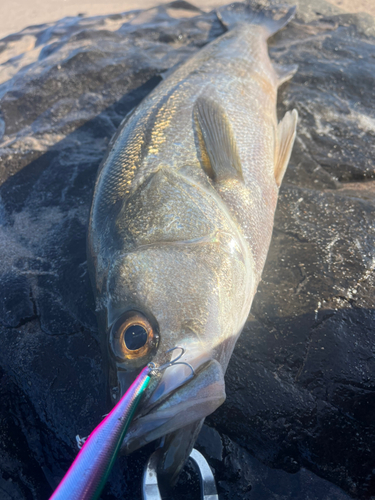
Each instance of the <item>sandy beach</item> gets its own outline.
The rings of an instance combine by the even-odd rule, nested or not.
[[[101,15],[122,12],[134,9],[153,7],[161,3],[168,3],[157,0],[142,0],[142,2],[131,0],[111,0],[106,2],[93,0],[77,2],[74,0],[35,0],[31,1],[23,0],[3,0],[0,4],[0,38],[19,31],[27,27],[27,26],[52,22],[67,16],[74,16],[81,14],[88,16]],[[350,0],[332,0],[331,3],[347,12],[366,12],[375,16],[375,2],[372,0],[357,0],[355,3]],[[201,1],[197,0],[194,4],[205,10],[209,10],[216,6],[231,3],[227,0],[205,0]]]

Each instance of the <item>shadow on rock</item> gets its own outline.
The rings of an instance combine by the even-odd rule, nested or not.
[[[375,417],[374,380],[375,362],[373,348],[373,328],[375,317],[375,309],[363,309],[354,307],[336,310],[326,310],[315,319],[312,314],[277,321],[277,329],[272,330],[254,318],[242,334],[231,359],[226,378],[227,401],[207,420],[220,432],[226,434],[268,466],[279,468],[293,474],[303,467],[336,484],[358,498],[370,498],[374,493]]]

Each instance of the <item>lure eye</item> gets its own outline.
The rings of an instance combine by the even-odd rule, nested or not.
[[[158,335],[156,330],[144,315],[138,312],[128,312],[118,319],[113,326],[111,332],[111,343],[112,349],[116,357],[122,361],[127,360],[139,360],[144,361],[144,357],[151,354],[157,346],[158,340]]]

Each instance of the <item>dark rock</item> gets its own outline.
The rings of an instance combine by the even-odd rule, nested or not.
[[[277,63],[300,65],[294,79],[280,89],[279,114],[296,106],[300,115],[296,144],[280,195],[271,249],[250,317],[227,370],[227,401],[210,419],[197,443],[215,470],[221,498],[307,499],[322,500],[348,498],[338,486],[354,497],[367,500],[375,496],[375,367],[374,354],[375,170],[374,166],[375,100],[373,89],[375,24],[371,16],[346,14],[321,0],[300,0],[297,18],[270,41],[270,54]],[[92,18],[67,18],[50,25],[31,27],[0,41],[2,69],[0,128],[0,336],[1,418],[0,435],[0,496],[14,500],[48,498],[76,454],[75,435],[87,436],[106,411],[105,385],[97,336],[94,301],[87,276],[85,242],[88,213],[97,169],[111,138],[124,116],[160,82],[163,73],[224,32],[214,13],[205,14],[183,2],[175,2],[168,7]],[[153,446],[118,460],[102,499],[139,498],[143,466]],[[176,499],[199,497],[196,475],[187,467],[173,494]]]
[[[220,473],[219,490],[220,498],[234,500],[287,500],[291,499],[296,500],[350,500],[349,496],[340,489],[327,481],[318,477],[311,472],[303,468],[293,475],[281,470],[271,469],[261,463],[238,444],[230,440],[227,436],[223,436],[225,445],[225,453],[224,466]]]
[[[35,316],[34,311],[33,303],[30,296],[31,294],[31,287],[26,277],[17,273],[4,273],[0,285],[0,321],[4,326],[11,327],[15,327],[19,326],[24,322],[29,320]]]
[[[203,425],[197,440],[196,445],[206,457],[214,460],[223,461],[223,446],[221,438],[219,433],[213,428]]]

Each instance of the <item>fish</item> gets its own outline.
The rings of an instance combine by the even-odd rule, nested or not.
[[[296,8],[258,8],[250,3],[235,3],[217,10],[217,16],[227,31],[169,73],[159,84],[124,120],[111,143],[99,169],[91,207],[87,241],[88,266],[95,296],[100,340],[109,393],[114,404],[125,393],[142,369],[151,362],[159,366],[175,356],[177,347],[182,350],[181,363],[175,363],[149,386],[122,444],[122,452],[129,453],[153,441],[158,443],[158,474],[167,484],[175,482],[194,445],[205,418],[223,404],[226,398],[224,376],[236,342],[248,317],[270,244],[279,189],[289,161],[296,133],[298,114],[296,110],[288,111],[278,123],[276,109],[278,87],[296,74],[297,66],[275,66],[268,56],[267,39],[285,26],[294,15]]]

